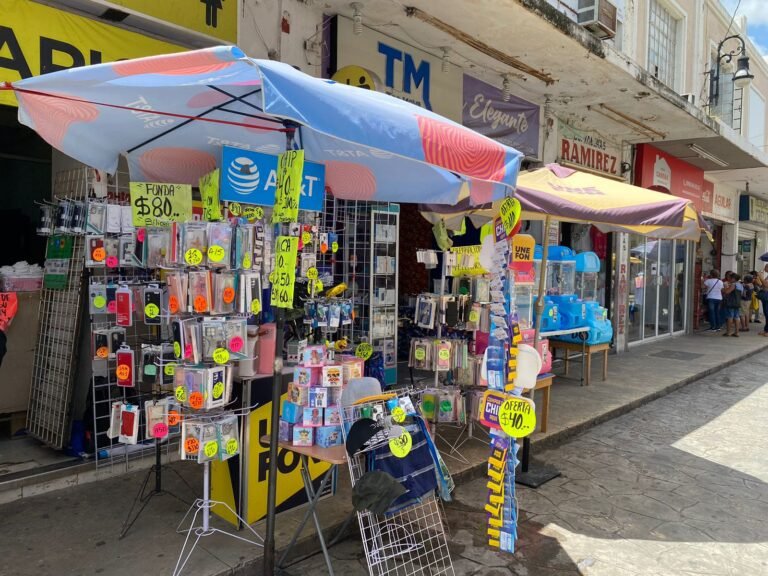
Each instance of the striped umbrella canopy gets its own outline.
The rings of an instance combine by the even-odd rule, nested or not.
[[[521,203],[523,219],[544,220],[548,218],[561,221],[591,223],[605,232],[626,232],[664,239],[699,240],[701,233],[709,231],[706,224],[688,200],[564,167],[557,164],[550,164],[542,168],[521,173],[518,178],[515,196]],[[477,226],[498,216],[500,201],[481,206],[472,206],[468,198],[451,207],[422,205],[421,209],[423,217],[434,223],[442,219],[449,229],[459,229],[464,217],[470,217]]]
[[[326,184],[337,198],[382,201],[454,204],[462,197],[472,204],[488,203],[512,194],[522,157],[521,153],[431,112],[388,95],[312,77],[284,63],[250,59],[238,47],[222,46],[216,48],[82,67],[25,79],[3,87],[14,90],[19,103],[19,121],[35,130],[54,147],[85,164],[114,174],[121,154],[127,156],[132,180],[197,184],[198,178],[219,165],[223,145],[275,154],[286,148],[286,133],[292,137],[291,146],[304,149],[306,159],[326,165]]]

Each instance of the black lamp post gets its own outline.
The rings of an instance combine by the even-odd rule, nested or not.
[[[745,43],[741,36],[737,35],[732,35],[725,38],[719,43],[717,51],[717,58],[714,70],[710,71],[710,106],[714,106],[718,105],[721,66],[722,62],[731,63],[734,57],[738,57],[737,62],[737,69],[733,77],[734,85],[738,88],[746,88],[754,77],[750,72],[749,67],[749,58],[746,54],[746,48]],[[723,46],[726,42],[735,39],[739,41],[739,46],[728,52],[722,53]]]

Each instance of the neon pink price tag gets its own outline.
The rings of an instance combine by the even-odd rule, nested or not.
[[[139,242],[143,242],[145,239],[146,230],[143,228],[139,228],[136,233],[136,237]]]
[[[116,313],[116,300],[113,300],[108,303],[107,308],[107,309],[109,313]]]
[[[106,266],[112,268],[116,268],[118,265],[118,258],[115,256],[108,256],[106,260]]]
[[[152,431],[153,437],[158,438],[164,438],[168,433],[168,426],[163,423],[158,423],[153,426]]]
[[[231,339],[229,343],[229,347],[232,352],[237,353],[241,351],[243,347],[243,340],[241,336],[236,336]]]
[[[185,346],[184,351],[184,358],[188,358],[192,356],[193,349],[191,343],[187,343]]]

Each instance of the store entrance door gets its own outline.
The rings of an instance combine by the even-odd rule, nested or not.
[[[688,257],[689,243],[670,240],[650,239],[630,234],[630,266],[628,335],[630,343],[666,336],[685,330],[688,292],[688,280],[685,270]]]

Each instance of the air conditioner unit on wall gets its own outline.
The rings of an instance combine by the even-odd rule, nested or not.
[[[617,25],[617,11],[615,6],[606,0],[579,0],[577,11],[577,22],[599,38],[604,39],[614,38]]]

